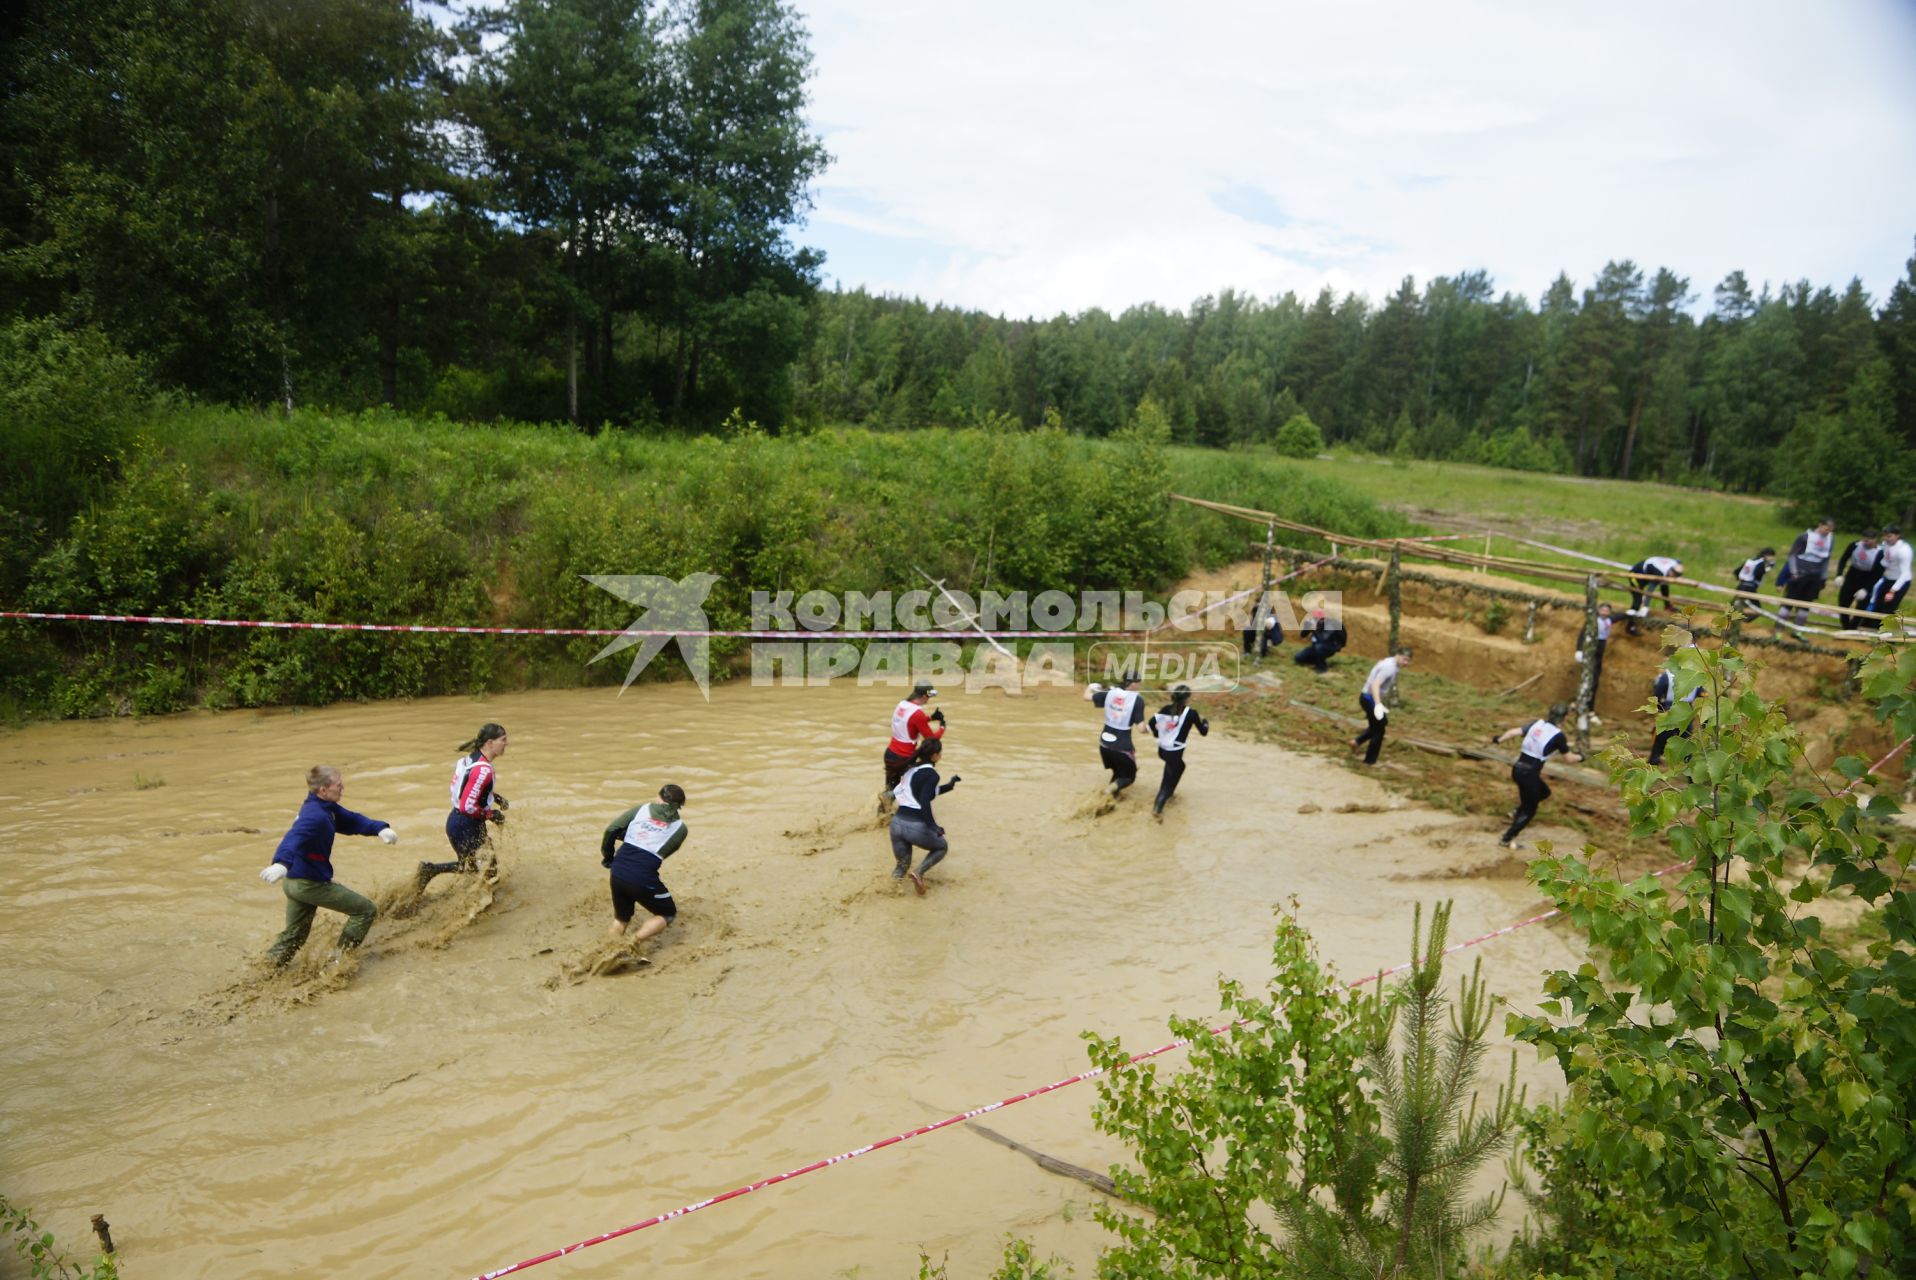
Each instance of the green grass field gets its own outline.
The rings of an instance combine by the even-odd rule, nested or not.
[[[1341,454],[1302,464],[1435,532],[1467,527],[1510,532],[1629,564],[1653,554],[1672,554],[1683,561],[1690,576],[1729,585],[1731,569],[1765,545],[1784,552],[1802,527],[1786,519],[1780,501],[1647,483],[1516,472],[1471,465]],[[1543,559],[1557,558],[1499,537],[1492,544],[1496,554]],[[1839,548],[1855,533],[1838,525]],[[1458,547],[1482,552],[1483,542],[1459,542]]]

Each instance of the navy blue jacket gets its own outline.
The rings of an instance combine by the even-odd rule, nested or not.
[[[288,878],[328,882],[334,878],[330,859],[335,834],[373,836],[390,824],[358,813],[309,793],[293,823],[277,848],[272,861],[288,866]]]

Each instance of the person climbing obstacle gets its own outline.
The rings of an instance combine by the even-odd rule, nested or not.
[[[1684,570],[1682,562],[1675,557],[1659,556],[1648,556],[1629,568],[1628,573],[1633,575],[1631,583],[1631,603],[1626,615],[1626,630],[1632,636],[1639,634],[1638,624],[1649,616],[1649,597],[1660,590],[1666,611],[1675,612],[1675,608],[1670,599],[1669,580],[1681,577]]]

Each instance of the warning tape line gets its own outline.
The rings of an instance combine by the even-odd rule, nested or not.
[[[918,1138],[1106,1074],[1107,1068],[1096,1068],[828,1157],[637,1222],[483,1273],[474,1280],[497,1280],[581,1250],[681,1218],[710,1207]],[[1554,908],[1442,949],[1442,955],[1449,956],[1561,916],[1561,909]],[[1156,1048],[1133,1054],[1117,1066],[1120,1070],[1190,1045],[1195,1037],[1183,1037]],[[1900,741],[1836,796],[1844,796],[1916,740],[1915,734]],[[1404,962],[1343,984],[1350,991],[1412,969],[1412,962]],[[1685,859],[1649,873],[1654,880],[1696,863]],[[1207,1029],[1205,1034],[1214,1037],[1247,1023],[1242,1019]]]
[[[702,1210],[974,1119],[1106,1074],[1108,1069],[1100,1067],[1070,1076],[805,1165],[651,1217],[481,1274],[474,1280],[497,1280],[570,1254],[702,1211]],[[1441,954],[1448,956],[1557,917],[1562,910],[1553,909],[1445,948]],[[1133,1054],[1118,1066],[1120,1070],[1190,1045],[1195,1037],[1183,1037],[1152,1049]],[[1408,961],[1344,984],[1347,991],[1408,971],[1413,966]],[[1210,1028],[1205,1034],[1214,1037],[1247,1023],[1244,1019]],[[1650,874],[1659,878],[1693,863],[1684,860]]]

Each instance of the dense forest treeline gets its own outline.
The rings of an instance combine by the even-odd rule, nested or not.
[[[1404,284],[1379,306],[1355,294],[1261,300],[1227,290],[1176,312],[1149,305],[1027,323],[855,292],[822,294],[812,306],[798,389],[803,409],[820,419],[905,427],[1006,413],[1029,424],[1054,409],[1069,426],[1096,434],[1116,428],[1145,395],[1165,410],[1180,441],[1221,446],[1271,440],[1294,415],[1306,413],[1331,441],[1377,452],[1600,476],[1660,479],[1744,490],[1778,489],[1809,502],[1839,501],[1861,521],[1900,510],[1910,474],[1903,457],[1916,442],[1916,257],[1880,309],[1854,279],[1841,292],[1805,282],[1758,290],[1738,271],[1717,285],[1710,310],[1698,320],[1691,283],[1666,268],[1647,274],[1632,262],[1611,262],[1582,290],[1561,274],[1537,304],[1496,288],[1483,271]]]
[[[27,0],[0,17],[0,319],[96,331],[167,385],[220,403],[395,407],[428,415],[710,430],[736,409],[776,431],[796,422],[908,427],[1010,421],[1108,435],[1151,397],[1185,443],[1264,441],[1302,413],[1335,445],[1525,468],[1780,491],[1862,522],[1904,510],[1916,433],[1916,262],[1880,302],[1859,285],[1755,284],[1734,271],[1701,304],[1698,286],[1674,270],[1615,260],[1582,285],[1563,274],[1534,303],[1476,270],[1403,285],[1380,302],[1349,293],[1257,299],[1227,290],[1176,311],[1152,305],[1027,321],[817,287],[822,256],[792,242],[828,157],[805,119],[809,37],[787,0],[516,0],[460,12],[392,0]]]

